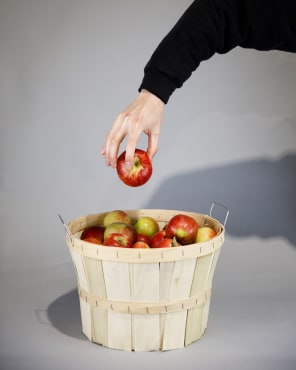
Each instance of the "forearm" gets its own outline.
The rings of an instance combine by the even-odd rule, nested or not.
[[[166,103],[174,90],[182,86],[201,62],[209,58],[216,53],[225,53],[237,46],[262,50],[269,50],[273,49],[291,51],[296,51],[296,14],[295,0],[199,0],[193,2],[166,37],[161,42],[145,67],[145,74],[139,90],[145,88],[157,96]]]

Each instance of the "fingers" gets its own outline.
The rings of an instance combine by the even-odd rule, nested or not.
[[[105,139],[100,153],[105,156],[106,165],[115,168],[116,166],[118,156],[119,148],[123,140],[127,137],[125,161],[131,166],[134,160],[134,153],[141,134],[144,133],[148,136],[148,144],[147,151],[151,159],[158,151],[158,144],[164,104],[160,99],[147,91],[142,91],[132,103],[123,111],[118,115]]]
[[[128,166],[130,167],[133,165],[134,161],[134,155],[137,144],[138,141],[141,134],[141,131],[139,130],[136,130],[132,131],[128,138],[126,145],[126,149],[125,160]]]
[[[150,133],[152,134],[148,135],[148,143],[147,152],[149,156],[151,159],[155,156],[158,151],[158,145],[159,137],[159,133]]]
[[[121,143],[125,137],[126,133],[123,126],[122,125],[122,118],[120,114],[115,121],[108,134],[102,147],[101,152],[102,155],[105,155],[105,161],[106,165],[115,168],[116,166],[119,149]]]

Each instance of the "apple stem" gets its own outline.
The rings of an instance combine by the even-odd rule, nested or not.
[[[172,240],[172,247],[177,247],[178,245],[175,235]]]

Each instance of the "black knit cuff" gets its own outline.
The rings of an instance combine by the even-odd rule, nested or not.
[[[138,90],[140,91],[143,89],[145,89],[157,96],[160,100],[161,99],[166,105],[170,97],[175,90],[176,89],[176,85],[168,78],[164,75],[159,73],[154,73],[146,72],[141,84]]]

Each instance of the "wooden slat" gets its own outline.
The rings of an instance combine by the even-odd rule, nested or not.
[[[219,250],[214,253],[213,252],[213,257],[211,261],[211,263],[209,267],[209,271],[206,284],[206,288],[208,288],[213,285],[212,284],[214,273],[218,259],[220,252],[220,250]],[[201,324],[201,332],[204,333],[207,327],[209,314],[210,306],[210,300],[205,303],[203,310]]]
[[[209,270],[213,258],[211,254],[206,256],[200,257],[197,259],[193,278],[192,283],[191,291],[190,295],[196,295],[205,290],[208,282]],[[202,318],[205,322],[206,317],[203,318],[203,308],[206,303],[196,308],[190,309],[188,312],[188,316],[186,326],[186,331],[185,346],[197,340],[202,336],[203,332],[202,323]]]
[[[85,257],[83,261],[85,269],[87,279],[90,292],[98,297],[102,298],[106,298],[106,291],[105,282],[102,264],[102,261]],[[108,314],[105,310],[101,310],[93,306],[90,309],[90,313],[92,325],[91,331],[92,333],[92,341],[103,344],[103,345],[107,345],[108,331],[107,332]]]
[[[130,289],[129,267],[127,263],[119,263],[107,261],[103,261],[102,264],[104,273],[106,288],[106,292],[107,298],[114,300],[131,300]],[[107,346],[111,348],[120,349],[128,351],[131,351],[131,315],[127,314],[110,311],[108,311],[108,317],[107,321],[108,331],[108,342]]]
[[[86,274],[86,270],[84,264],[84,257],[74,251],[71,251],[71,255],[73,263],[75,267],[78,282],[81,287],[88,292],[90,292],[87,275]],[[92,326],[91,307],[80,298],[80,308],[82,324],[82,331],[91,342],[93,338],[92,331]]]
[[[189,297],[192,282],[195,266],[195,259],[180,261],[175,261],[173,271],[172,273],[169,291],[169,300],[178,299],[185,299]],[[187,314],[187,310],[171,313],[166,314],[164,325],[163,350],[167,350],[175,348],[180,348],[184,347],[184,340]]]
[[[156,264],[130,264],[131,297],[134,302],[143,301],[157,301],[159,298],[159,266]],[[136,351],[142,351],[159,350],[160,336],[159,319],[159,315],[155,314],[151,315],[132,314],[132,349]]]

